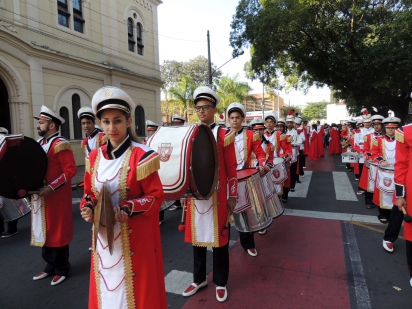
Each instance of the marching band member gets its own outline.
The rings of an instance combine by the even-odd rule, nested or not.
[[[396,144],[395,135],[395,131],[398,126],[400,122],[400,119],[395,117],[387,117],[382,122],[385,127],[386,134],[377,138],[377,141],[373,140],[372,145],[372,159],[381,166],[395,165]],[[378,219],[383,223],[387,223],[393,204],[392,200],[393,196],[392,194],[389,194],[380,190],[376,187],[377,181],[375,181],[375,188],[373,196],[373,203],[379,207],[379,212]]]
[[[317,147],[318,147],[317,151],[319,156],[324,156],[324,147],[325,149],[324,143],[324,139],[325,135],[324,126],[320,124],[320,121],[317,121]]]
[[[298,161],[299,157],[299,149],[302,144],[301,138],[296,129],[294,129],[294,124],[295,118],[293,114],[294,110],[291,110],[286,118],[286,122],[287,128],[285,133],[288,138],[291,142],[292,146],[292,156],[290,168],[290,173],[291,177],[290,182],[290,191],[293,192],[295,191],[295,185],[299,178],[299,174],[297,170],[299,163]]]
[[[265,158],[267,163],[269,163],[273,165],[274,151],[274,145],[270,143],[270,141],[266,138],[264,134],[265,128],[265,122],[263,119],[259,118],[254,118],[250,123],[251,126],[255,134],[259,134],[260,138],[261,146],[265,154]],[[254,160],[250,166],[255,168],[259,164],[258,160]],[[254,157],[256,157],[255,154]]]
[[[92,109],[89,107],[84,107],[79,109],[77,115],[80,120],[82,128],[86,135],[86,138],[82,142],[82,148],[84,149],[86,158],[90,153],[91,151],[100,147],[106,144],[107,138],[101,130],[95,126],[95,116]]]
[[[303,121],[303,131],[305,136],[304,147],[304,157],[308,156],[309,154],[309,146],[310,130],[310,126],[307,126],[307,121]],[[306,158],[304,158],[304,162],[303,166],[304,170],[306,167]]]
[[[147,308],[148,304],[153,308],[167,308],[166,299],[161,241],[158,223],[158,212],[164,197],[162,185],[157,171],[160,166],[159,155],[148,147],[137,142],[138,139],[131,130],[133,112],[135,105],[131,97],[120,88],[109,86],[98,89],[92,99],[92,107],[108,139],[107,145],[92,151],[87,159],[84,195],[80,205],[82,217],[88,222],[98,222],[99,218],[94,218],[94,214],[102,212],[106,218],[96,231],[97,239],[93,235],[93,248],[89,293],[89,308]],[[108,203],[113,206],[113,214],[107,209],[99,209]],[[113,225],[105,223],[112,215]],[[102,198],[105,189],[109,194]]]
[[[309,141],[310,142],[309,153],[308,157],[313,160],[317,160],[319,159],[318,148],[318,141],[317,143],[318,135],[317,125],[312,123],[312,130]]]
[[[294,121],[294,125],[298,135],[300,138],[302,143],[299,147],[298,151],[299,151],[298,155],[299,161],[298,165],[299,165],[298,171],[297,171],[300,176],[304,177],[304,173],[303,168],[305,165],[305,159],[304,152],[306,137],[304,128],[302,124],[302,118],[296,114],[297,116]],[[300,182],[298,178],[296,182]]]
[[[339,134],[339,130],[336,124],[332,122],[330,130],[329,145],[328,151],[330,155],[336,154],[340,154],[341,153],[340,140]]]
[[[31,212],[32,220],[32,229],[31,245],[42,247],[42,257],[46,262],[46,266],[43,271],[34,276],[32,280],[39,280],[45,278],[54,273],[54,277],[51,282],[51,285],[56,285],[64,281],[70,272],[69,253],[69,244],[73,237],[72,199],[71,184],[71,180],[75,175],[77,171],[74,156],[69,142],[59,134],[59,128],[66,120],[45,106],[42,106],[39,116],[33,118],[38,119],[37,126],[38,134],[42,137],[38,141],[46,153],[48,161],[47,171],[45,178],[46,185],[40,190],[39,194],[33,194],[31,204],[33,211]]]
[[[144,144],[146,144],[147,140],[151,137],[158,128],[159,127],[161,127],[161,125],[154,122],[150,120],[146,120],[146,127],[147,135],[144,140]]]
[[[374,132],[374,130],[371,124],[372,118],[371,116],[365,108],[363,108],[362,111],[362,121],[363,127],[360,128],[360,133],[355,134],[354,139],[356,153],[357,152],[360,154],[364,155],[365,149],[364,151],[365,144],[364,146],[365,136]],[[364,163],[359,163],[359,175],[361,175],[357,178],[361,179],[364,172],[366,173],[366,170],[364,170]],[[358,190],[357,194],[360,195],[365,193],[365,191],[361,186],[359,181],[358,188]],[[356,145],[360,145],[357,148]]]
[[[288,171],[288,178],[284,181],[283,185],[282,202],[287,204],[288,200],[288,194],[290,190],[291,185],[292,173],[290,161],[291,163],[293,155],[292,144],[293,136],[286,136],[286,122],[284,118],[279,118],[276,127],[278,132],[277,133],[279,137],[281,147],[278,147],[279,151],[279,156],[285,158],[286,166],[289,166]],[[296,168],[294,173],[296,176]],[[276,147],[275,152],[276,154]],[[268,122],[265,123],[268,124]]]
[[[372,157],[372,153],[371,151],[373,142],[377,143],[376,142],[377,137],[382,135],[382,127],[383,129],[382,122],[384,117],[380,115],[375,115],[370,118],[372,126],[371,127],[374,131],[371,133],[366,133],[364,136],[363,150],[363,154],[365,157],[365,162],[369,161],[373,162]],[[365,204],[367,207],[367,209],[371,209],[375,207],[372,202],[373,196],[373,189],[368,189],[368,184],[369,168],[365,163],[366,170],[363,170],[359,183],[360,188],[365,191]],[[368,123],[366,121],[366,128]]]
[[[244,128],[243,123],[246,113],[244,106],[238,102],[234,102],[229,105],[227,109],[227,116],[231,126],[231,130],[235,132],[236,136],[235,141],[235,149],[237,164],[237,170],[247,168],[251,165],[252,153],[253,152],[258,162],[258,168],[261,174],[264,174],[271,170],[272,165],[267,163],[265,154],[261,146],[260,135]],[[254,236],[253,232],[239,232],[240,242],[245,251],[250,255],[254,257],[257,256],[257,251],[255,247]],[[242,192],[238,193],[242,195]],[[262,231],[266,233],[266,230]]]
[[[356,123],[356,129],[352,131],[352,149],[357,153],[361,153],[363,149],[363,133],[362,135],[363,121],[359,119]],[[354,164],[354,168],[355,180],[359,180],[362,172],[363,164],[355,163]],[[358,192],[359,194],[359,189]]]
[[[395,173],[394,178],[395,182],[396,200],[396,204],[399,212],[402,212],[402,208],[405,208],[408,215],[412,217],[412,207],[407,207],[408,205],[412,205],[412,126],[409,124],[397,130],[395,134],[397,142],[396,147]],[[405,239],[406,247],[406,253],[409,276],[410,276],[410,284],[412,287],[412,223],[406,223],[405,221],[403,235]]]
[[[344,124],[340,133],[340,136],[342,140],[341,146],[342,144],[342,153],[345,153],[349,151],[350,149],[349,136],[350,138],[350,126],[349,122],[344,123]],[[346,169],[350,169],[350,163],[346,163]]]
[[[216,125],[214,119],[220,99],[214,91],[206,86],[201,86],[196,89],[193,96],[194,100],[195,108],[201,124],[209,126],[216,140],[218,151],[218,158],[219,174],[218,178],[219,188],[214,192],[212,197],[208,200],[197,200],[191,197],[188,202],[188,209],[186,219],[187,225],[185,229],[185,241],[191,243],[193,247],[194,260],[193,283],[181,294],[184,296],[190,296],[196,293],[202,287],[207,286],[206,275],[206,259],[207,247],[213,247],[213,281],[216,286],[216,297],[219,302],[224,302],[227,298],[228,293],[226,288],[229,272],[229,256],[228,252],[229,244],[229,235],[225,231],[228,218],[232,213],[237,201],[236,155],[234,146],[235,136],[235,132],[229,131]]]
[[[175,126],[183,126],[185,123],[185,118],[177,114],[174,114],[172,118],[172,125]],[[180,200],[176,200],[174,204],[169,208],[169,211],[173,211],[179,208],[181,208],[181,204]],[[160,223],[163,222],[164,216],[164,212],[162,216],[162,211],[160,211],[159,217],[159,221]]]

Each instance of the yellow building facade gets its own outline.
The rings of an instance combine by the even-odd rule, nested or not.
[[[161,122],[160,95],[161,79],[160,75],[157,21],[157,8],[161,1],[154,0],[41,0],[0,0],[0,126],[5,127],[13,134],[22,134],[37,139],[36,122],[32,117],[38,115],[42,105],[46,105],[67,120],[61,127],[61,134],[70,140],[78,165],[84,165],[84,155],[80,147],[80,142],[85,136],[81,129],[76,113],[81,107],[89,106],[94,92],[101,87],[110,85],[122,88],[132,97],[137,106],[134,117],[134,126],[139,136],[145,136],[145,119]]]

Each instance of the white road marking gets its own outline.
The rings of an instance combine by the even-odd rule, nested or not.
[[[305,171],[305,178],[299,177],[299,180],[302,182],[295,185],[295,192],[289,192],[289,197],[306,198],[308,193],[308,191],[312,176],[312,171]]]
[[[344,245],[348,246],[349,255],[351,262],[355,291],[357,303],[357,308],[362,309],[370,309],[371,307],[368,288],[366,282],[363,268],[360,256],[356,238],[354,230],[353,225],[346,222],[344,224],[346,232],[347,243]]]
[[[171,293],[177,294],[181,294],[193,281],[193,274],[185,271],[172,270],[171,272],[170,272],[165,276],[166,292]]]
[[[372,216],[355,214],[337,213],[329,212],[313,211],[294,209],[285,209],[284,215],[306,217],[324,219],[337,220],[353,222],[374,223],[380,223],[376,216]]]
[[[358,201],[357,195],[356,195],[346,172],[332,172],[333,176],[335,191],[337,201],[338,200],[354,201]]]

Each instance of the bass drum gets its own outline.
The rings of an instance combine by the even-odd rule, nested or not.
[[[259,173],[256,169],[252,169],[237,170],[238,188],[238,202],[234,209],[233,216],[235,227],[239,232],[254,232],[265,229],[270,226],[273,220],[267,213],[264,207],[265,199],[260,177]]]
[[[5,198],[0,196],[0,216],[3,218],[4,222],[9,222],[20,218],[24,216],[29,213],[30,213],[30,203],[28,199],[26,198],[16,200],[10,199]]]
[[[160,157],[160,170],[158,171],[165,195],[165,200],[176,200],[186,195],[191,195],[198,199],[207,199],[211,197],[217,185],[218,173],[217,144],[212,132],[208,126],[195,124],[190,126],[160,127],[148,140],[146,145],[157,151]]]
[[[1,152],[2,156],[0,160],[0,196],[12,199],[20,199],[29,195],[22,196],[18,194],[21,191],[36,191],[43,186],[43,183],[47,169],[47,157],[45,152],[39,143],[33,139],[25,136],[14,136],[10,135],[0,138]]]

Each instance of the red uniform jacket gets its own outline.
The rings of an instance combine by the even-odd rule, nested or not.
[[[244,140],[244,146],[246,145],[246,147],[244,147],[244,152],[245,152],[244,161],[247,162],[246,167],[253,165],[253,161],[254,159],[258,161],[259,166],[263,167],[264,166],[268,163],[266,157],[265,153],[261,146],[261,142],[259,133],[254,134],[254,132],[250,130],[242,130],[241,133],[237,132],[237,134],[243,134],[244,138],[246,134],[246,143],[245,142],[245,137]],[[252,151],[254,155],[253,157],[252,155]]]
[[[317,139],[318,139],[320,135],[315,131],[317,130],[312,130],[312,133],[309,140],[310,142],[309,156],[308,157],[313,160],[317,160],[319,159],[318,148],[318,144]]]
[[[340,134],[340,137],[343,139],[348,140],[350,137],[350,130],[348,126],[346,125],[344,125]],[[343,148],[342,147],[342,152],[344,153],[348,151],[347,147]]]
[[[48,165],[45,178],[46,184],[51,187],[54,191],[51,195],[44,198],[45,205],[46,231],[46,241],[44,246],[51,247],[61,247],[69,244],[73,237],[72,193],[71,180],[76,174],[77,170],[73,153],[69,142],[56,132],[46,140],[42,139],[38,141],[42,145],[50,142],[51,144],[47,152]]]
[[[341,149],[339,132],[338,128],[334,127],[331,127],[330,130],[330,135],[329,150],[328,148],[329,154],[339,154],[341,153]]]
[[[317,149],[319,157],[320,156],[324,156],[324,138],[325,134],[324,131],[324,127],[322,126],[320,126],[319,132],[316,140],[318,149]]]
[[[395,136],[397,141],[396,148],[396,152],[395,173],[394,177],[396,193],[396,197],[402,197],[406,199],[407,206],[406,210],[408,215],[412,216],[412,125],[408,125],[395,131]],[[412,241],[412,223],[408,223],[404,222],[404,236],[407,241]]]
[[[235,133],[219,127],[214,124],[210,126],[214,134],[217,130],[216,136],[217,138],[218,160],[219,171],[218,180],[218,189],[209,200],[211,203],[210,209],[206,212],[213,211],[213,226],[200,226],[195,224],[195,220],[196,216],[203,216],[197,207],[195,199],[190,198],[188,202],[188,209],[186,218],[185,241],[191,243],[195,246],[206,247],[206,246],[217,247],[221,247],[227,244],[229,240],[228,235],[222,235],[222,231],[225,226],[228,215],[227,202],[228,197],[237,197],[237,176],[236,169],[237,163],[234,145]],[[212,242],[205,242],[198,240],[196,235],[206,230],[208,233],[212,233],[215,235]]]
[[[309,155],[309,151],[310,143],[309,145],[310,134],[308,133],[308,129],[306,125],[303,125],[303,132],[305,136],[304,149],[304,155]]]
[[[162,250],[160,231],[158,221],[158,213],[164,197],[163,190],[157,171],[160,166],[159,155],[148,147],[138,143],[125,141],[125,149],[118,150],[123,153],[127,151],[122,167],[119,183],[119,206],[125,205],[131,208],[132,214],[127,223],[120,223],[120,236],[122,240],[122,246],[126,287],[132,287],[127,298],[129,308],[147,309],[148,304],[154,308],[167,308],[166,304]],[[99,149],[93,150],[86,160],[85,184],[84,191],[85,195],[80,204],[81,209],[87,202],[86,197],[94,201],[98,200],[97,192],[94,183],[101,154],[108,160],[107,144]],[[95,270],[99,262],[105,264],[99,258],[98,252],[93,252],[90,276],[89,297],[89,308],[98,308],[98,298],[100,282],[100,275],[96,275]]]

